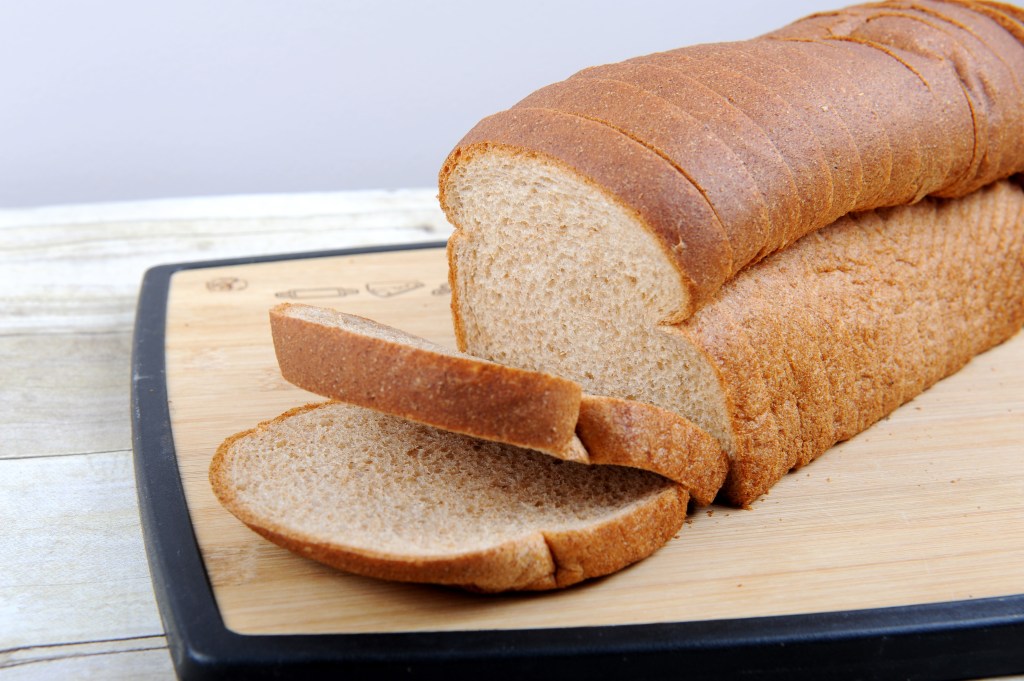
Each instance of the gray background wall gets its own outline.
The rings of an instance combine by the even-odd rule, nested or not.
[[[506,2],[371,2],[363,0],[94,0],[0,0],[0,208],[177,196],[431,186],[442,159],[461,135],[483,116],[509,106],[533,90],[587,66],[694,43],[748,38],[814,11],[844,3],[813,0],[695,2],[687,0],[610,1],[510,0]]]

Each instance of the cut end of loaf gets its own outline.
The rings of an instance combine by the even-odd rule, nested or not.
[[[560,461],[545,455],[460,436],[339,402],[299,408],[225,441],[215,456],[209,473],[215,493],[227,509],[263,536],[297,553],[353,573],[393,580],[447,584],[483,591],[556,588],[612,572],[651,554],[681,527],[688,497],[679,487],[654,474],[634,469],[588,466]]]
[[[501,259],[506,237],[513,234],[520,249],[521,265],[529,269],[536,258],[559,258],[567,271],[578,269],[585,273],[590,265],[581,246],[572,239],[581,233],[615,247],[601,255],[618,265],[618,278],[595,279],[584,275],[579,288],[596,297],[606,288],[620,286],[639,287],[647,303],[645,312],[655,321],[686,318],[692,311],[691,290],[664,247],[634,211],[577,172],[544,155],[497,144],[481,144],[455,150],[441,173],[440,197],[442,207],[457,231],[483,237],[479,263],[459,262],[465,268],[486,267],[488,259]],[[545,308],[545,290],[554,286],[555,280],[537,281],[538,289],[531,292],[539,309]]]
[[[677,340],[678,330],[662,322],[678,312],[686,295],[676,270],[655,239],[638,224],[635,217],[573,173],[542,158],[493,147],[461,160],[448,174],[446,198],[449,215],[458,228],[448,243],[453,296],[453,315],[461,345],[469,352],[505,364],[552,373],[578,381],[588,393],[648,402],[689,417],[731,451],[732,443],[725,402],[714,367],[698,350]],[[679,386],[681,370],[688,376],[686,386]]]

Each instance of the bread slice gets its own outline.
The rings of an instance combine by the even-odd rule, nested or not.
[[[352,573],[391,580],[445,584],[482,591],[553,589],[614,572],[653,553],[679,530],[686,515],[687,493],[679,486],[655,474],[631,468],[579,465],[534,452],[466,437],[352,405],[330,402],[297,408],[226,440],[215,453],[209,477],[218,499],[234,515],[264,537],[300,555]]]
[[[551,229],[558,230],[565,224],[583,221],[596,231],[616,230],[622,258],[651,264],[651,295],[664,305],[658,315],[675,320],[686,318],[702,304],[708,293],[717,289],[734,269],[733,249],[709,205],[694,184],[657,153],[600,122],[547,109],[521,108],[484,119],[461,142],[441,170],[440,203],[454,225],[470,227],[477,218],[506,214],[507,192],[500,189],[490,193],[460,191],[468,183],[481,181],[497,189],[513,182],[525,182],[515,198],[527,201],[520,212],[533,215],[533,220],[556,220]],[[575,213],[556,216],[546,211],[552,204],[575,208]],[[678,232],[683,216],[699,228],[682,237]],[[565,196],[575,200],[550,202],[548,198]],[[617,229],[621,223],[628,223],[628,230]],[[551,173],[535,171],[550,167]]]
[[[285,379],[314,393],[457,433],[538,451],[569,461],[637,467],[653,471],[682,484],[700,506],[711,502],[725,480],[728,458],[716,440],[683,417],[652,405],[612,398],[583,394],[578,383],[550,374],[504,366],[462,353],[363,317],[311,305],[283,303],[270,311],[271,329],[279,365]]]
[[[310,392],[479,438],[537,450],[568,460],[586,461],[587,455],[575,435],[582,391],[578,383],[549,374],[518,369],[478,359],[369,319],[309,305],[283,303],[270,311],[271,329],[279,367],[286,380]]]
[[[853,214],[740,272],[704,308],[682,323],[666,324],[662,313],[674,307],[663,284],[671,271],[628,210],[585,179],[542,157],[503,147],[493,147],[456,171],[467,176],[450,186],[460,211],[460,227],[449,241],[454,312],[461,346],[473,354],[578,380],[585,391],[655,404],[687,418],[717,439],[732,458],[724,495],[739,506],[750,504],[793,467],[808,463],[836,442],[853,436],[940,379],[960,368],[970,357],[1012,336],[1024,322],[1024,190],[1005,180],[958,200],[927,199],[911,206]]]

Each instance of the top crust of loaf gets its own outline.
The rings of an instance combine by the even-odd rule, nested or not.
[[[686,319],[742,268],[849,213],[912,203],[926,196],[960,197],[1024,169],[1024,48],[1019,9],[994,3],[903,0],[860,6],[814,15],[753,41],[685,48],[585,70],[531,95],[511,109],[484,119],[456,146],[439,172],[440,204],[458,230],[473,220],[495,223],[508,218],[500,213],[473,216],[462,208],[461,195],[481,189],[473,172],[459,172],[485,154],[511,154],[567,168],[595,189],[581,203],[599,193],[637,215],[637,228],[649,232],[678,271],[684,293],[666,312],[665,321],[673,323]],[[707,163],[711,149],[718,164]]]
[[[449,433],[351,405],[328,403],[299,407],[226,440],[214,455],[209,476],[218,499],[236,517],[266,538],[298,554],[356,574],[392,580],[446,584],[479,591],[538,590],[562,587],[618,570],[654,552],[678,531],[685,517],[687,494],[681,487],[648,472],[610,467],[589,467],[553,459],[544,455]]]

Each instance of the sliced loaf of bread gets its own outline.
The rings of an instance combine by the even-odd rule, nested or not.
[[[217,497],[227,509],[260,535],[298,554],[352,573],[391,580],[438,583],[482,591],[552,589],[614,572],[653,553],[682,527],[689,495],[682,488],[660,476],[639,469],[575,464],[535,452],[463,436],[348,404],[332,402],[298,408],[226,440],[215,453],[209,477]]]

